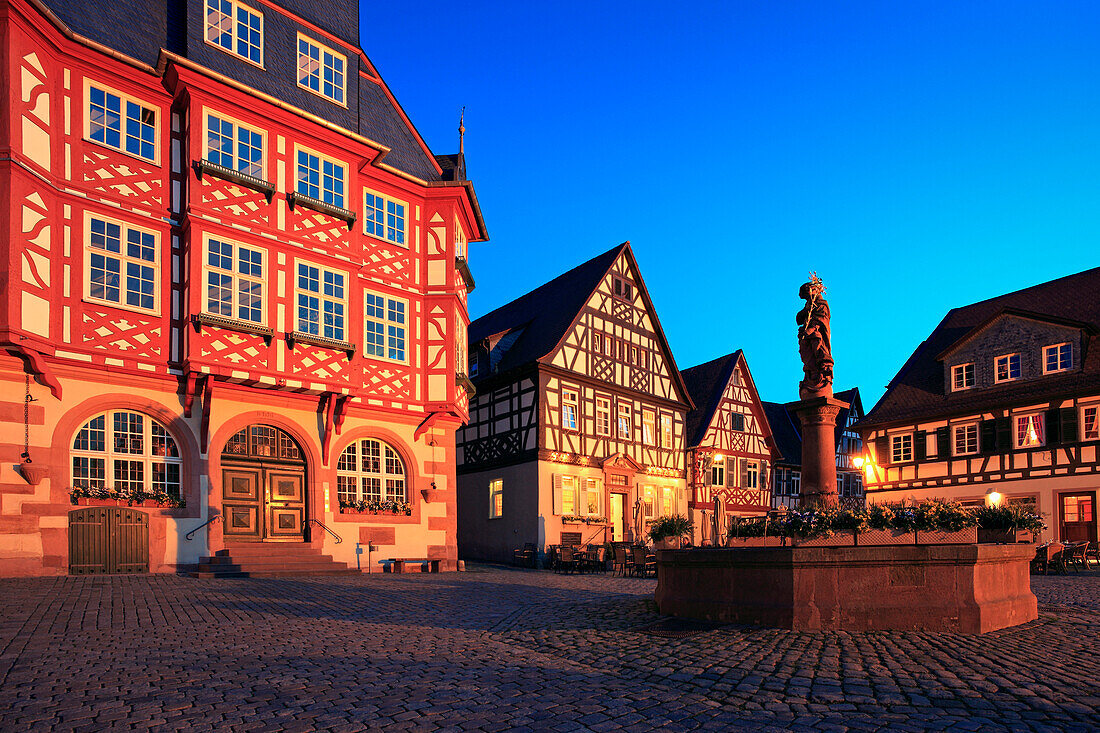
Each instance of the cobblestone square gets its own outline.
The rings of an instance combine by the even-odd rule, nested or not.
[[[656,581],[476,567],[462,574],[286,579],[197,580],[169,575],[1,580],[0,588],[0,731],[169,729],[262,731],[267,730],[637,731],[652,730],[1096,730],[1100,727],[1099,572],[1033,578],[1041,618],[1024,626],[980,636],[910,633],[802,633],[729,626],[683,634],[645,631],[660,621],[651,600]]]

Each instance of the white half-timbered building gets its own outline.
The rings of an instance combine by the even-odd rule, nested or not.
[[[543,551],[548,544],[631,540],[656,516],[687,512],[685,457],[685,418],[691,404],[628,242],[622,244],[469,324],[470,377],[478,391],[470,404],[470,423],[458,432],[459,554],[468,559],[509,560],[514,548],[533,542]]]
[[[739,351],[682,371],[681,375],[695,404],[687,419],[687,462],[689,469],[689,503],[698,541],[713,542],[710,515],[715,509],[715,498],[721,512],[721,526],[725,526],[727,516],[759,516],[771,508],[770,476],[774,462],[780,455],[776,449],[768,422],[743,352]]]

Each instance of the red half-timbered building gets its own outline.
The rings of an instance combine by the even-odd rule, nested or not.
[[[689,468],[689,503],[698,541],[712,542],[713,511],[720,511],[719,527],[724,526],[728,516],[760,516],[771,508],[770,475],[775,460],[779,457],[764,410],[743,352],[739,351],[682,371],[681,375],[696,407],[687,416],[687,464]]]
[[[467,419],[466,298],[472,286],[466,246],[487,236],[462,154],[434,156],[358,44],[359,3],[294,0],[129,0],[108,4],[82,0],[0,0],[4,109],[0,111],[0,254],[4,263],[0,311],[0,455],[0,573],[7,575],[187,570],[219,552],[264,567],[320,567],[326,554],[355,567],[357,544],[373,543],[378,557],[436,558],[452,568],[456,560],[455,430]]]
[[[470,405],[470,423],[458,432],[459,546],[464,558],[510,560],[514,548],[533,542],[543,551],[548,544],[573,544],[640,539],[647,523],[658,516],[687,512],[684,421],[691,403],[628,242],[614,248],[469,324],[470,375],[478,390]]]

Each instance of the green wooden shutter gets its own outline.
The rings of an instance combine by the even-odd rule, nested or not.
[[[950,444],[949,429],[945,426],[936,429],[937,454],[937,458],[944,460],[948,459],[951,454]]]
[[[982,453],[994,453],[997,449],[997,428],[995,420],[983,420],[980,425],[980,449]]]
[[[1007,452],[1013,450],[1012,429],[1011,418],[1006,417],[1004,418],[997,418],[995,423],[996,429],[996,450],[1002,452]]]
[[[879,466],[888,466],[891,462],[891,449],[889,436],[881,436],[876,438],[875,443],[875,448],[876,460]]]
[[[1077,416],[1077,408],[1073,407],[1061,408],[1060,415],[1061,437],[1063,443],[1073,443],[1079,440]]]
[[[916,461],[922,461],[926,459],[927,455],[927,435],[926,431],[921,431],[917,430],[914,435],[914,457]]]
[[[1045,440],[1045,445],[1051,445],[1063,442],[1061,427],[1060,411],[1057,407],[1047,410],[1044,418]]]

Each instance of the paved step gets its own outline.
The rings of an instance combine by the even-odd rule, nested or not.
[[[214,555],[201,558],[197,570],[191,573],[191,577],[202,578],[245,577],[276,577],[314,575],[338,575],[356,573],[360,571],[348,567],[347,563],[335,561],[331,555],[321,554],[321,549],[297,543],[243,543],[231,545],[224,549],[216,551]]]
[[[345,569],[300,570],[258,571],[192,571],[189,575],[193,578],[238,578],[242,577],[267,578],[313,576],[358,575],[360,571],[350,568]]]
[[[215,552],[215,556],[249,556],[320,555],[321,550],[307,545],[299,544],[253,543],[248,544],[232,545],[224,549]]]

